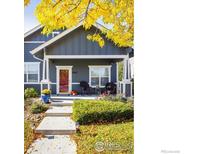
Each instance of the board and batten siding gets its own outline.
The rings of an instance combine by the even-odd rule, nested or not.
[[[58,40],[47,47],[46,46],[47,55],[126,55],[127,53],[126,49],[124,48],[120,48],[113,44],[114,43],[106,39],[105,40],[105,45],[101,48],[98,44],[97,42],[93,42],[87,39],[87,35],[90,34],[94,34],[97,28],[93,27],[88,31],[85,31],[82,26],[81,26]]]

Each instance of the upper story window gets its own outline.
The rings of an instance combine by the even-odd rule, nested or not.
[[[52,33],[52,37],[54,37],[60,33],[59,31],[53,31]]]
[[[89,82],[91,87],[105,87],[106,83],[110,82],[111,80],[111,66],[89,66]]]
[[[25,62],[24,65],[24,82],[27,83],[39,83],[40,79],[40,68],[39,70],[40,66],[40,63],[38,62]]]

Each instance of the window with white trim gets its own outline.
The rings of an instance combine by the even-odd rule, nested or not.
[[[38,62],[25,62],[24,65],[24,82],[27,83],[38,83],[40,79],[39,78],[39,74],[40,68],[39,70],[40,63]]]
[[[110,78],[111,66],[89,66],[89,73],[90,71],[89,76],[90,74],[89,78],[90,86],[93,87],[103,87],[107,84],[106,83],[110,82],[111,76]]]

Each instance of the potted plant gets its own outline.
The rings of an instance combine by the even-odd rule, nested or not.
[[[41,91],[41,98],[44,103],[49,103],[50,98],[51,90],[47,89],[45,89]]]
[[[73,90],[69,93],[74,96],[78,94],[79,93],[75,90]]]

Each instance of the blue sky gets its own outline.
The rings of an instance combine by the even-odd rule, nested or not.
[[[31,0],[31,3],[27,6],[24,8],[24,32],[26,32],[34,27],[39,24],[39,23],[34,15],[34,12],[35,8],[40,1],[41,0]]]

